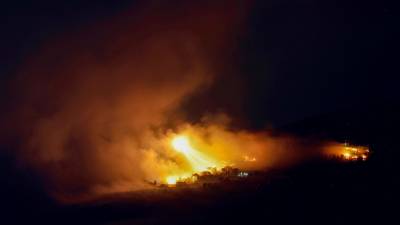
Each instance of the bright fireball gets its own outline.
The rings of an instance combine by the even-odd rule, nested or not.
[[[186,154],[190,153],[192,150],[191,146],[190,146],[188,138],[184,136],[176,136],[172,141],[172,147],[177,151]]]

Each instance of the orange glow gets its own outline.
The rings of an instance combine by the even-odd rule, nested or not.
[[[342,154],[344,155],[343,156],[347,159],[349,159],[351,155],[350,153],[346,152]]]
[[[190,169],[184,171],[184,174],[176,175],[177,174],[166,176],[166,183],[171,185],[176,183],[181,180],[190,181],[188,174],[192,174],[206,171],[217,170],[222,169],[225,165],[221,162],[220,162],[192,147],[188,137],[184,135],[176,135],[171,141],[171,145],[174,150],[179,153],[183,154],[183,155],[190,166]]]
[[[176,184],[176,183],[179,178],[180,177],[174,176],[168,176],[166,179],[166,183],[170,185],[172,185]]]
[[[269,159],[273,159],[270,155],[267,159],[267,151],[273,148],[273,144],[269,142],[264,135],[257,136],[257,135],[244,132],[233,132],[229,130],[223,125],[194,125],[186,124],[178,128],[176,132],[167,133],[161,141],[162,145],[161,149],[167,149],[164,153],[169,157],[170,161],[162,167],[156,166],[159,170],[156,175],[158,175],[158,180],[162,183],[173,186],[179,182],[190,183],[196,182],[197,177],[192,175],[205,173],[216,174],[222,173],[223,168],[229,167],[237,168],[241,170],[255,170],[260,169],[267,165]]]
[[[361,159],[364,161],[367,160],[369,152],[369,150],[367,147],[359,146],[353,146],[351,147],[346,144],[342,153],[343,158],[347,160],[355,161]]]
[[[371,153],[370,149],[366,146],[356,145],[352,145],[348,143],[341,144],[339,143],[333,143],[335,144],[328,145],[325,149],[324,151],[327,156],[341,159],[347,161],[358,161],[360,160],[365,161],[369,158]]]
[[[178,136],[174,138],[171,143],[173,147],[176,151],[181,152],[184,154],[188,154],[193,151],[189,143],[189,141],[187,137],[183,136]]]
[[[254,157],[250,157],[246,155],[244,157],[244,161],[249,162],[254,162],[258,160]]]
[[[198,182],[203,183],[202,176],[227,174],[225,168],[232,168],[236,169],[234,173],[245,172],[257,171],[275,167],[285,167],[302,160],[303,155],[298,153],[302,151],[292,151],[294,146],[311,154],[318,154],[318,150],[309,151],[309,147],[305,145],[296,138],[284,136],[275,137],[271,137],[266,133],[257,133],[240,130],[231,130],[223,118],[219,118],[198,124],[183,123],[172,131],[171,129],[156,135],[150,135],[146,142],[148,145],[143,151],[143,159],[140,163],[144,173],[144,178],[148,183],[164,185],[173,187]],[[246,177],[246,173],[242,173],[239,177]],[[344,151],[342,146],[340,154]]]

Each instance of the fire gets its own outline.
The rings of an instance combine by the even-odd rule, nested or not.
[[[190,178],[191,174],[207,171],[215,170],[219,170],[225,166],[224,164],[194,148],[191,144],[188,136],[182,135],[176,135],[171,141],[171,145],[173,149],[177,152],[182,154],[191,167],[190,171],[186,171],[185,175],[170,175],[165,178],[165,182],[170,185],[174,185],[179,181],[183,180],[187,181]]]
[[[177,176],[169,176],[166,178],[166,182],[168,185],[172,185],[176,184],[176,183],[179,179],[179,177]]]
[[[192,153],[192,149],[189,143],[189,141],[187,137],[183,136],[178,136],[174,138],[171,143],[174,149],[177,151],[181,152],[185,154],[190,154],[191,151]]]
[[[254,133],[246,131],[231,130],[225,123],[205,122],[200,124],[192,124],[186,123],[181,125],[173,130],[161,131],[159,135],[151,137],[148,148],[143,151],[145,158],[141,165],[143,169],[146,173],[144,179],[147,183],[162,187],[167,186],[173,187],[189,184],[201,185],[205,180],[221,176],[226,178],[226,176],[239,177],[247,177],[246,173],[238,173],[241,172],[249,172],[261,170],[279,164],[281,159],[285,164],[288,159],[283,157],[287,153],[285,144],[287,139],[270,138],[264,133]]]
[[[361,146],[355,146],[357,147],[349,146],[347,145],[349,144],[345,144],[344,150],[342,154],[345,160],[358,160],[360,159],[364,161],[367,160],[369,152],[369,149],[365,147]]]
[[[351,155],[350,153],[346,152],[344,152],[343,155],[345,159],[350,159]]]
[[[199,172],[208,170],[211,168],[219,168],[223,167],[223,165],[215,160],[204,154],[198,150],[193,148],[190,143],[188,137],[184,136],[176,136],[172,141],[172,145],[175,150],[183,154],[191,165],[193,172]]]
[[[369,158],[370,154],[370,152],[369,148],[365,146],[361,146],[351,145],[349,143],[345,143],[343,144],[339,144],[334,146],[327,150],[328,155],[348,161],[356,161],[360,160],[365,161]]]

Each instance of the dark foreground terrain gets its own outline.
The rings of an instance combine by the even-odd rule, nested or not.
[[[397,137],[398,119],[396,110],[391,109],[384,115],[348,113],[339,118],[321,117],[314,122],[306,121],[289,129],[297,133],[309,131],[320,134],[322,128],[330,133],[326,135],[340,140],[344,137],[350,137],[360,143],[368,143],[373,152],[369,160],[365,162],[311,161],[286,170],[266,172],[239,183],[224,183],[210,187],[194,189],[190,188],[164,189],[107,196],[97,200],[75,205],[61,205],[54,202],[43,192],[35,178],[29,174],[17,172],[11,157],[2,156],[0,174],[2,181],[0,192],[1,218],[0,224],[204,224],[397,224],[399,202],[398,198],[399,184],[398,164],[399,159]],[[341,128],[340,121],[352,121],[343,125],[346,129]],[[344,135],[340,130],[346,130]]]
[[[329,162],[314,162],[294,168],[288,171],[279,171],[266,173],[239,183],[225,183],[206,188],[193,189],[189,188],[163,189],[107,196],[98,200],[76,205],[63,206],[55,204],[45,198],[39,198],[40,193],[33,193],[36,197],[28,196],[10,199],[5,198],[2,202],[3,221],[7,220],[6,224],[24,224],[28,223],[43,224],[249,224],[264,223],[287,224],[300,223],[323,224],[360,224],[367,223],[384,224],[392,222],[396,218],[397,202],[394,197],[397,191],[398,183],[397,176],[390,176],[390,168],[384,168],[372,157],[369,162],[351,162],[347,163]]]

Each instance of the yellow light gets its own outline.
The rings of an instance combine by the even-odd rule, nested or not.
[[[172,185],[176,184],[176,183],[178,179],[178,177],[176,176],[170,176],[166,178],[166,183],[170,185]]]
[[[203,153],[197,149],[193,148],[191,145],[188,137],[183,135],[179,135],[172,139],[171,144],[174,149],[178,152],[182,153],[190,164],[192,168],[192,169],[191,173],[196,172],[206,171],[211,168],[222,168],[223,166],[222,164],[216,161]]]
[[[256,160],[256,158],[254,157],[250,157],[246,155],[244,157],[244,161],[249,162],[255,162]]]
[[[346,152],[342,154],[344,155],[343,156],[346,158],[350,158],[351,154],[350,156],[350,153]]]
[[[181,152],[185,154],[188,154],[192,149],[190,145],[187,137],[183,136],[176,136],[172,141],[172,146],[176,151]]]

